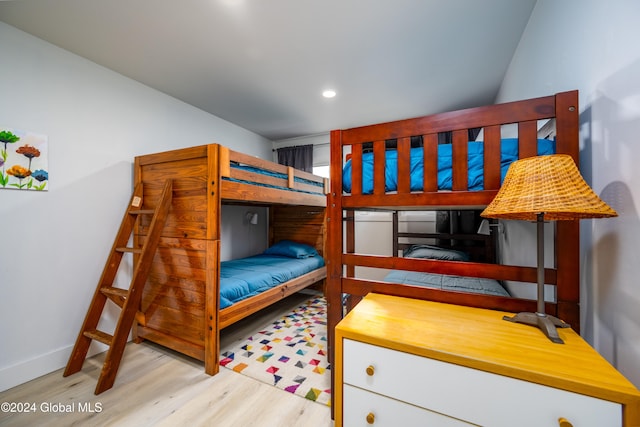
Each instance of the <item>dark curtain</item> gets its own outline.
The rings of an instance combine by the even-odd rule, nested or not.
[[[313,169],[313,144],[308,145],[287,147],[277,149],[277,153],[278,163],[311,173]]]

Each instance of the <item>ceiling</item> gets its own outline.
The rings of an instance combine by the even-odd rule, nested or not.
[[[272,140],[278,140],[327,132],[333,129],[350,127],[493,103],[505,73],[535,4],[534,0],[135,0],[0,0],[0,19],[6,23],[169,95]],[[338,95],[330,100],[320,94],[326,88],[333,88]]]

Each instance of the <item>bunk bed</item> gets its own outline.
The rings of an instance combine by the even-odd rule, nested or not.
[[[371,292],[513,312],[526,311],[535,312],[536,300],[479,292],[462,292],[412,284],[360,278],[355,272],[361,267],[398,271],[478,278],[499,281],[515,281],[536,286],[535,261],[531,266],[501,265],[488,259],[470,261],[443,259],[436,257],[403,257],[396,245],[391,256],[355,253],[354,212],[361,210],[463,210],[482,210],[495,196],[510,162],[517,159],[553,152],[568,154],[578,164],[578,92],[572,91],[544,97],[469,109],[331,132],[331,191],[328,197],[327,221],[328,229],[327,261],[328,265],[327,289],[329,342],[333,341],[333,329],[346,312],[361,298]],[[579,227],[577,221],[559,221],[555,229],[555,267],[545,269],[545,283],[555,287],[555,301],[546,302],[546,312],[561,318],[579,332]],[[443,235],[441,239],[450,239],[451,235]],[[531,243],[535,254],[535,239]]]
[[[134,183],[143,187],[142,208],[153,208],[167,179],[173,180],[173,196],[168,218],[144,289],[141,304],[133,329],[134,341],[149,340],[204,362],[205,372],[213,376],[219,369],[219,334],[220,330],[293,293],[313,285],[323,290],[326,273],[323,256],[325,252],[325,219],[327,180],[311,174],[231,150],[218,144],[210,144],[135,157]],[[221,261],[221,219],[222,205],[265,207],[269,217],[268,248],[263,253],[237,260]],[[142,220],[134,231],[134,245],[144,243],[150,223]],[[274,272],[273,262],[278,262],[282,268]]]

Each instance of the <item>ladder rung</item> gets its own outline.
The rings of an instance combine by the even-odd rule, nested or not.
[[[114,249],[119,252],[134,253],[138,254],[142,253],[142,248],[121,247],[120,247]]]
[[[156,210],[152,209],[136,209],[134,210],[128,210],[129,214],[138,215],[150,214],[154,214]]]
[[[128,295],[128,290],[120,288],[110,287],[101,287],[101,292],[106,295],[118,296],[119,297],[126,298]]]
[[[96,330],[92,330],[90,331],[84,331],[84,336],[98,341],[109,346],[110,346],[113,340],[113,336],[109,334],[102,331]]]
[[[100,288],[101,292],[117,305],[122,308],[129,294],[128,290],[107,286]]]

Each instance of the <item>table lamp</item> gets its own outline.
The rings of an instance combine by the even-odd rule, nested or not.
[[[556,317],[545,313],[544,294],[544,221],[567,220],[593,218],[616,217],[617,213],[596,195],[584,180],[571,156],[563,154],[556,154],[521,159],[512,163],[507,172],[502,186],[493,200],[481,214],[482,217],[514,220],[537,221],[537,309],[536,313],[522,312],[512,317],[504,316],[504,320],[538,326],[553,343],[563,343],[557,332],[556,327],[571,327]]]

